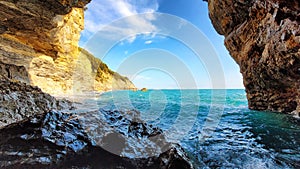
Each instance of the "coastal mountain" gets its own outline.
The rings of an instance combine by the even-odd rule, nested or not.
[[[296,114],[300,113],[300,24],[300,4],[298,0],[240,0],[208,0],[209,14],[211,20],[218,33],[225,36],[225,45],[233,58],[240,67],[240,71],[243,76],[243,82],[246,89],[249,108],[259,110],[266,110],[284,112],[290,112],[295,110]]]
[[[136,87],[128,79],[112,71],[101,61],[82,49],[78,48],[78,43],[80,36],[80,32],[84,27],[84,7],[89,1],[85,0],[79,1],[57,1],[32,1],[31,3],[24,0],[15,1],[9,0],[7,1],[0,1],[0,18],[1,22],[0,27],[0,58],[1,74],[9,79],[18,80],[40,88],[45,92],[54,95],[61,95],[77,93],[83,91],[103,91],[115,89],[130,89]]]
[[[79,48],[80,53],[76,65],[74,76],[74,82],[75,90],[82,91],[103,91],[123,89],[134,89],[136,88],[132,82],[126,77],[120,75],[119,73],[115,72],[108,68],[108,66],[99,59],[95,57],[87,51],[85,49]]]

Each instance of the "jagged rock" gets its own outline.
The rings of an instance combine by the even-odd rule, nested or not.
[[[106,120],[105,120],[109,125],[110,127],[114,127],[117,131],[121,133],[127,137],[135,137],[139,138],[146,137],[150,137],[158,135],[163,133],[163,131],[157,127],[154,126],[150,124],[150,125],[141,121],[139,115],[140,117],[140,112],[139,112],[135,110],[125,111],[121,111],[114,109],[115,110],[110,110],[100,109],[99,111],[104,115]]]
[[[193,169],[193,166],[190,161],[186,156],[184,151],[181,147],[177,145],[177,146],[174,145],[171,149],[164,153],[159,156],[160,165],[159,168],[164,169]]]
[[[208,0],[209,14],[211,20],[217,32],[225,36],[225,44],[231,55],[240,67],[240,70],[243,76],[243,80],[246,91],[250,109],[278,111],[283,112],[290,112],[296,109],[300,104],[300,74],[299,70],[300,66],[300,5],[299,1],[295,0],[286,1],[282,0],[251,0],[247,1],[243,0]]]
[[[47,140],[59,146],[61,146],[67,149],[68,148],[74,151],[75,152],[77,152],[81,150],[86,146],[88,145],[89,141],[88,142],[88,137],[77,119],[77,116],[71,113],[64,113],[52,110],[48,113],[47,114],[44,119],[42,125],[42,137]]]
[[[0,167],[5,168],[15,168],[20,166],[23,168],[100,168],[107,169],[111,168],[138,169],[154,169],[158,168],[167,169],[192,169],[193,167],[182,148],[178,145],[174,145],[167,151],[157,156],[145,158],[131,158],[121,157],[105,150],[101,147],[93,146],[91,140],[83,127],[79,116],[73,113],[67,113],[55,111],[51,111],[39,119],[28,121],[12,126],[0,130],[1,139],[0,143]],[[125,136],[142,137],[134,134],[138,133],[144,133],[144,131],[140,132],[140,128],[132,128],[129,133],[124,133]],[[153,130],[149,125],[145,124],[144,125],[149,127],[149,134]],[[120,121],[120,118],[116,117],[117,118],[111,121]],[[130,128],[130,124],[127,122],[127,128]],[[149,137],[146,133],[143,137]],[[103,126],[97,126],[100,128]]]
[[[43,115],[49,111],[53,109],[59,109],[57,110],[66,109],[71,109],[73,104],[66,100],[57,100],[53,97],[48,94],[43,93],[38,87],[34,87],[21,82],[14,82],[7,80],[0,80],[0,129],[8,125],[26,120],[39,116]]]
[[[183,150],[179,145],[170,143],[164,138],[162,129],[150,124],[140,121],[140,112],[134,110],[120,111],[113,106],[111,107],[102,108],[98,111],[94,112],[80,113],[81,117],[79,121],[86,130],[93,144],[97,146],[100,146],[106,150],[115,154],[130,157],[130,161],[135,167],[133,168],[145,168],[180,169],[192,169],[193,166]],[[163,144],[166,148],[166,150],[160,154],[152,154],[148,152],[158,150]],[[155,138],[155,136],[160,136],[159,138]],[[99,127],[94,128],[95,126]]]
[[[93,145],[97,145],[102,147],[106,150],[121,156],[133,158],[145,158],[153,156],[157,156],[163,152],[168,150],[172,147],[170,143],[165,139],[162,133],[162,130],[155,126],[142,122],[139,117],[140,113],[134,110],[123,111],[115,109],[113,105],[113,107],[108,107],[101,109],[98,111],[88,112],[84,112],[80,113],[80,121],[82,125],[86,130],[88,134],[92,141]]]

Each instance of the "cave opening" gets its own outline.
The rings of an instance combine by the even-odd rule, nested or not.
[[[150,48],[158,49],[170,52],[183,61],[182,64],[190,69],[196,83],[194,87],[187,84],[183,88],[234,88],[243,89],[242,75],[239,72],[239,67],[230,56],[223,43],[224,38],[216,32],[209,18],[208,7],[207,2],[199,1],[185,1],[181,0],[176,3],[167,0],[150,2],[146,1],[142,3],[132,0],[130,1],[119,1],[117,5],[113,5],[108,1],[100,2],[92,1],[87,7],[85,11],[85,28],[81,34],[79,45],[86,49],[97,57],[102,59],[112,70],[117,71],[122,61],[126,60],[131,55],[142,50],[146,50]],[[213,87],[207,67],[217,67],[212,63],[206,66],[202,59],[197,59],[191,47],[179,39],[174,38],[171,30],[169,35],[159,33],[163,28],[158,28],[160,24],[154,14],[161,14],[170,15],[182,19],[182,23],[177,24],[179,28],[185,22],[192,25],[207,38],[209,42],[199,42],[198,46],[205,46],[212,45],[216,53],[222,69],[219,74],[213,76],[225,76],[225,85],[222,86],[217,84]],[[104,31],[107,32],[102,34],[108,38],[115,38],[107,35],[129,34],[115,41],[115,45],[105,54],[95,50],[95,48],[99,49],[101,45],[95,46],[91,45],[91,39],[96,40],[94,36],[105,29],[113,23],[118,22],[124,25],[112,27],[113,29]],[[155,78],[160,76],[140,78],[142,76],[135,76],[126,72],[118,72],[129,77],[138,77],[135,81],[141,88],[145,86],[145,79],[155,79],[147,83],[153,83],[146,86],[150,88],[179,88],[175,85],[164,85],[163,82],[171,84],[166,78]],[[121,19],[127,17],[135,15],[135,18],[128,19],[122,23]],[[192,33],[186,33],[186,37],[188,36],[193,37]],[[202,48],[204,55],[210,55]],[[141,17],[145,12],[148,16]],[[133,19],[137,23],[132,23]],[[169,21],[161,21],[166,23]],[[144,79],[142,81],[137,79]],[[161,83],[154,83],[155,81]]]

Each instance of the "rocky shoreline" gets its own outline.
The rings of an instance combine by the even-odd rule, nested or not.
[[[0,90],[1,94],[0,105],[0,109],[2,113],[0,136],[1,134],[0,155],[0,167],[3,168],[96,168],[100,167],[102,168],[163,168],[167,169],[172,168],[188,169],[194,168],[181,147],[175,144],[168,150],[157,156],[146,158],[129,158],[111,153],[95,143],[95,138],[90,136],[86,129],[83,128],[83,124],[80,120],[80,116],[73,112],[75,108],[73,104],[66,100],[58,100],[51,96],[42,92],[38,87],[33,87],[24,83],[7,81],[2,80]],[[129,137],[149,137],[160,133],[161,130],[153,126],[129,120],[130,116],[137,118],[137,112],[128,113],[127,117],[122,117],[114,111],[105,111],[104,114],[109,117],[106,123],[112,126],[118,121],[123,121],[123,126],[114,126],[123,129],[119,131],[124,138]],[[84,112],[87,117],[94,112]],[[104,138],[108,133],[98,133]],[[100,128],[105,126],[97,126]],[[102,122],[96,121],[100,124]]]

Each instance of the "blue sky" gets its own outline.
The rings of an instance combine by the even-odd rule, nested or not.
[[[79,45],[85,48],[96,56],[104,61],[111,69],[129,77],[139,89],[143,87],[158,89],[185,88],[243,88],[242,79],[238,66],[230,56],[223,44],[224,38],[216,33],[208,17],[207,3],[200,0],[122,0],[93,0],[87,7],[85,14],[85,29],[81,34]],[[224,79],[224,85],[221,85]]]

